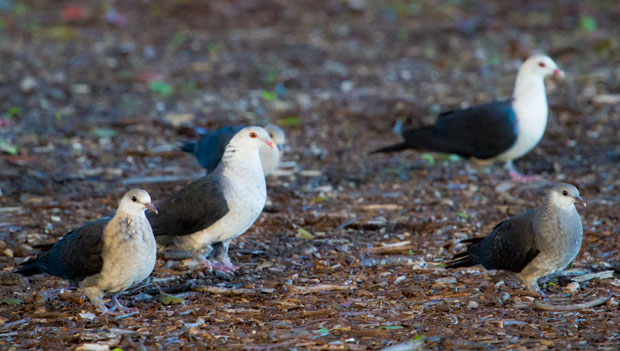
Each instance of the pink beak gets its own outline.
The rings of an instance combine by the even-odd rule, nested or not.
[[[565,72],[562,70],[558,68],[556,68],[553,73],[554,73],[554,77],[555,76],[562,79],[565,77]]]
[[[274,143],[272,142],[274,141],[269,140],[265,140],[265,143],[270,147],[274,148],[276,147]]]

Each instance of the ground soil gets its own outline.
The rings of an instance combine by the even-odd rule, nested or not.
[[[0,275],[0,348],[6,350],[69,349],[93,347],[132,349],[375,350],[401,344],[402,349],[618,349],[620,344],[620,279],[619,207],[620,203],[620,49],[619,4],[605,1],[521,2],[450,1],[301,1],[281,0],[108,2],[24,1],[0,1]],[[179,141],[198,138],[198,127],[210,129],[229,124],[263,124],[269,121],[283,126],[288,136],[282,172],[267,179],[270,204],[250,230],[231,245],[231,258],[244,267],[230,276],[194,270],[190,262],[161,256],[151,277],[163,292],[182,299],[170,299],[151,284],[122,295],[120,299],[141,312],[127,315],[100,315],[79,291],[43,293],[46,289],[67,287],[67,281],[41,276],[22,278],[10,273],[17,264],[36,254],[35,245],[52,242],[84,222],[111,214],[125,190],[137,186],[149,191],[156,203],[203,173],[194,158],[176,150]],[[567,72],[566,80],[546,80],[551,114],[545,135],[538,147],[515,164],[522,172],[542,175],[544,181],[514,184],[500,164],[480,168],[461,158],[410,151],[387,155],[367,155],[370,150],[400,140],[392,129],[398,120],[413,127],[431,123],[438,111],[508,97],[520,62],[538,49],[547,53]],[[538,205],[549,184],[561,181],[578,185],[589,206],[581,210],[585,239],[571,272],[612,272],[571,286],[572,276],[557,276],[540,282],[548,301],[523,289],[516,280],[478,268],[447,270],[440,264],[464,247],[458,240],[487,234],[500,220]],[[602,305],[565,312],[540,311],[535,302],[567,306],[601,297],[611,297]]]

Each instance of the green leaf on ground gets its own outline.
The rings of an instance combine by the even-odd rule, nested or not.
[[[579,20],[579,24],[581,29],[589,33],[594,31],[598,29],[598,25],[596,19],[590,16],[582,16]]]
[[[269,102],[275,101],[278,99],[277,92],[273,91],[263,91],[262,96],[266,101],[271,101]]]
[[[389,330],[394,330],[403,329],[404,327],[399,325],[395,325],[393,326],[383,326],[380,328],[384,329]]]
[[[165,82],[155,80],[157,81],[152,81],[149,86],[150,90],[157,93],[163,97],[166,97],[171,95],[173,91],[171,85]]]
[[[328,336],[330,334],[330,330],[326,328],[321,328],[321,329],[314,331],[317,333],[321,336]]]
[[[18,151],[18,147],[14,145],[9,144],[6,140],[0,139],[0,151],[3,152],[7,153],[11,155],[17,155]]]
[[[51,27],[47,29],[47,34],[50,38],[58,40],[72,40],[77,38],[77,33],[76,29],[70,26],[66,25],[57,25]]]
[[[300,124],[300,118],[297,116],[292,115],[290,116],[285,117],[281,119],[280,118],[279,124],[282,126],[287,127],[296,126]]]
[[[11,107],[9,108],[8,109],[6,114],[10,117],[13,117],[21,114],[22,112],[21,108],[17,107]]]
[[[21,299],[17,299],[3,298],[4,299],[0,299],[0,306],[1,304],[14,305],[18,305],[22,304],[22,300]]]
[[[423,159],[427,161],[430,166],[433,166],[435,164],[435,160],[432,154],[428,153],[423,153],[422,156]]]
[[[118,133],[114,130],[109,128],[105,128],[95,127],[90,130],[90,134],[94,135],[100,138],[109,138],[113,137]]]
[[[324,196],[320,195],[311,199],[310,202],[312,204],[317,204],[322,202],[328,199]]]
[[[298,237],[304,239],[314,239],[315,237],[313,234],[306,230],[300,227],[299,229],[298,227]]]
[[[160,291],[160,302],[165,305],[176,304],[185,304],[185,300],[183,298],[168,294],[162,291]]]

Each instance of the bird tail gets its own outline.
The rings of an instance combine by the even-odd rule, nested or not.
[[[451,268],[468,267],[476,265],[477,263],[474,258],[469,254],[470,253],[466,251],[461,253],[460,253],[453,256],[453,258],[445,263],[445,268]]]
[[[423,149],[434,150],[433,144],[435,143],[434,129],[433,125],[432,126],[424,127],[406,130],[403,134],[404,141],[400,143],[384,147],[370,152],[370,154],[381,153],[385,153],[405,150],[406,149]]]
[[[468,267],[473,266],[480,263],[476,257],[472,256],[469,251],[465,251],[454,255],[452,259],[445,264],[445,268],[451,268]],[[465,240],[459,241],[462,243],[466,243],[471,245],[479,242],[484,238],[471,238]]]
[[[18,269],[12,272],[14,273],[26,276],[37,275],[35,274],[43,273],[37,264],[36,259],[31,259],[20,264]]]
[[[193,141],[187,141],[179,143],[179,149],[184,152],[190,153],[191,154],[195,154],[196,151],[196,147],[197,143]]]

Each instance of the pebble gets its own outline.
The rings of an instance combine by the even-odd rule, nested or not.
[[[575,282],[573,282],[569,284],[562,290],[566,293],[568,293],[572,295],[576,294],[579,291],[580,287],[579,283]]]
[[[468,305],[468,309],[475,309],[479,307],[479,304],[475,301],[469,301]]]
[[[37,80],[30,76],[26,76],[20,83],[20,88],[22,92],[27,93],[31,92],[35,89],[38,84]]]

